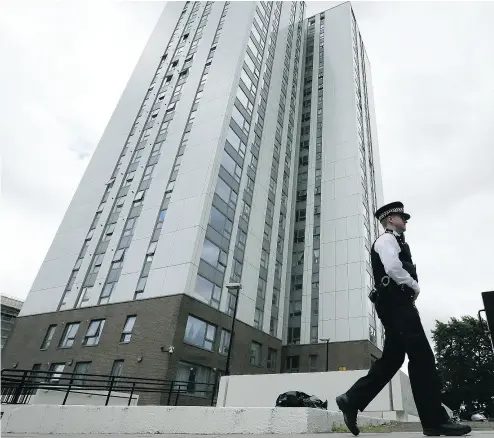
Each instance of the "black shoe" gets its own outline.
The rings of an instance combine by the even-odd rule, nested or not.
[[[358,436],[360,431],[357,425],[357,418],[358,410],[350,405],[347,395],[345,394],[336,397],[336,401],[337,405],[343,414],[345,424],[353,435]]]
[[[434,427],[424,427],[423,430],[424,435],[429,436],[460,436],[465,435],[471,432],[471,427],[465,424],[453,422],[452,420],[448,420],[448,421],[444,423]]]

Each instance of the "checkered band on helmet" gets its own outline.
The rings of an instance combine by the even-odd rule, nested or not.
[[[384,212],[379,216],[378,220],[381,221],[387,216],[393,213],[404,213],[404,208],[394,208]]]

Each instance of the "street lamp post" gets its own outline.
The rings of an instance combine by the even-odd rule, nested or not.
[[[229,291],[234,290],[236,291],[235,297],[235,302],[234,311],[232,319],[231,331],[229,344],[227,356],[227,360],[225,370],[225,376],[230,375],[230,362],[233,343],[234,335],[234,331],[236,319],[238,305],[239,297],[239,292],[242,287],[240,283],[231,283],[226,285],[226,287]]]
[[[321,338],[320,341],[326,342],[326,371],[329,371],[329,346],[330,338]]]

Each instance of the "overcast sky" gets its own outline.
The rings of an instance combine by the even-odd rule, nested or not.
[[[474,315],[482,308],[481,291],[494,290],[494,52],[494,3],[490,2],[408,2],[354,2],[354,11],[371,61],[385,201],[402,200],[412,216],[407,236],[418,271],[422,292],[418,304],[427,332],[433,327],[434,318],[445,321],[451,316]],[[0,292],[14,297],[25,298],[99,139],[163,8],[164,2],[109,3],[99,2],[22,2],[0,5],[0,92],[2,167],[0,216],[2,237]],[[323,11],[338,2],[308,2],[307,16]]]

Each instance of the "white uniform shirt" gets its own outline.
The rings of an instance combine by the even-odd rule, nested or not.
[[[393,231],[394,236],[390,233],[383,233],[376,241],[374,247],[375,250],[379,255],[384,267],[386,274],[399,285],[403,284],[409,286],[415,291],[417,295],[421,292],[418,284],[404,268],[402,263],[399,258],[399,253],[402,251],[395,236],[400,236],[397,232]]]

